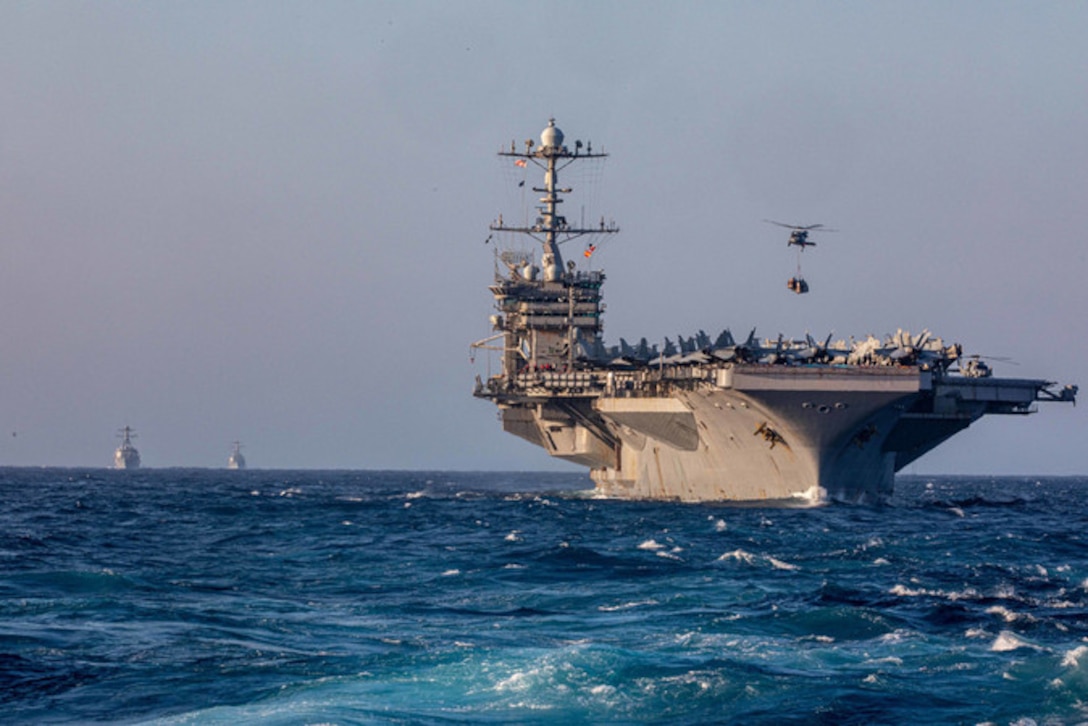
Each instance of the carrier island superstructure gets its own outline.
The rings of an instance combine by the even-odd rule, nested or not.
[[[502,371],[476,381],[475,395],[498,404],[504,430],[544,448],[550,455],[589,467],[598,491],[606,496],[687,501],[822,499],[857,501],[878,500],[891,493],[895,473],[986,414],[1029,414],[1039,401],[1075,402],[1077,389],[1043,380],[995,377],[982,359],[963,355],[960,344],[948,344],[924,331],[914,335],[901,330],[880,340],[871,336],[861,341],[757,339],[754,331],[739,342],[728,329],[713,339],[703,332],[659,347],[645,342],[606,347],[603,341],[601,287],[605,277],[600,270],[580,270],[574,260],[564,263],[559,244],[578,238],[599,239],[619,231],[613,223],[571,225],[560,206],[571,189],[560,186],[559,175],[568,165],[605,156],[578,140],[571,151],[553,119],[539,138],[499,152],[520,167],[535,166],[544,172],[536,218],[521,225],[504,223],[501,216],[490,227],[493,236],[528,236],[538,241],[540,253],[496,250],[494,335],[471,346],[499,352]]]

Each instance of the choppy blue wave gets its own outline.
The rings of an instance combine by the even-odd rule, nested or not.
[[[838,505],[798,509],[608,501],[589,496],[583,476],[547,474],[146,470],[136,472],[6,469],[0,473],[0,716],[4,722],[303,723],[883,723],[1076,722],[1088,719],[1088,478],[900,479],[892,502],[880,507]]]

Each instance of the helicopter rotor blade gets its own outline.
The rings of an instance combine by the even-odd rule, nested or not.
[[[838,230],[826,228],[824,224],[800,225],[791,224],[769,219],[763,219],[764,222],[768,223],[788,229],[798,231],[838,232]]]
[[[961,357],[977,360],[986,360],[997,361],[1017,366],[1020,364],[1010,357],[994,356],[983,354],[972,354]]]

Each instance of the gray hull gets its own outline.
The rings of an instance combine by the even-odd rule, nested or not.
[[[140,469],[141,463],[139,454],[135,448],[130,447],[124,448],[116,449],[114,461],[114,468],[119,469]]]
[[[820,500],[873,501],[885,498],[892,490],[895,472],[987,413],[1030,413],[1043,381],[998,378],[938,380],[919,368],[808,366],[730,365],[722,367],[676,369],[629,381],[618,380],[614,373],[539,376],[538,385],[522,387],[520,396],[499,396],[505,429],[546,449],[551,455],[588,466],[599,492],[612,497],[690,501]],[[585,396],[601,383],[599,396]]]

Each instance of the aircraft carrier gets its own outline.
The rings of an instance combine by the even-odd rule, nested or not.
[[[572,189],[560,185],[559,174],[573,164],[600,160],[607,155],[577,140],[570,149],[552,119],[537,143],[531,139],[498,152],[516,169],[543,171],[543,185],[530,187],[540,198],[534,217],[521,224],[506,224],[501,216],[489,227],[496,242],[493,293],[497,313],[490,318],[495,335],[472,344],[472,349],[496,352],[502,370],[477,378],[474,395],[497,404],[505,430],[545,449],[550,455],[589,467],[598,492],[612,497],[690,501],[826,500],[877,501],[892,493],[895,473],[986,414],[1030,414],[1039,401],[1075,402],[1077,388],[1043,380],[996,377],[981,358],[964,355],[959,344],[948,344],[924,331],[845,341],[782,338],[757,340],[754,330],[741,342],[727,329],[713,339],[703,331],[675,342],[605,345],[602,336],[602,270],[580,269],[574,259],[564,263],[559,246],[575,239],[588,240],[583,253],[588,260],[599,242],[619,231],[615,223],[571,224],[559,206]],[[503,239],[535,239],[530,250],[502,249]]]

